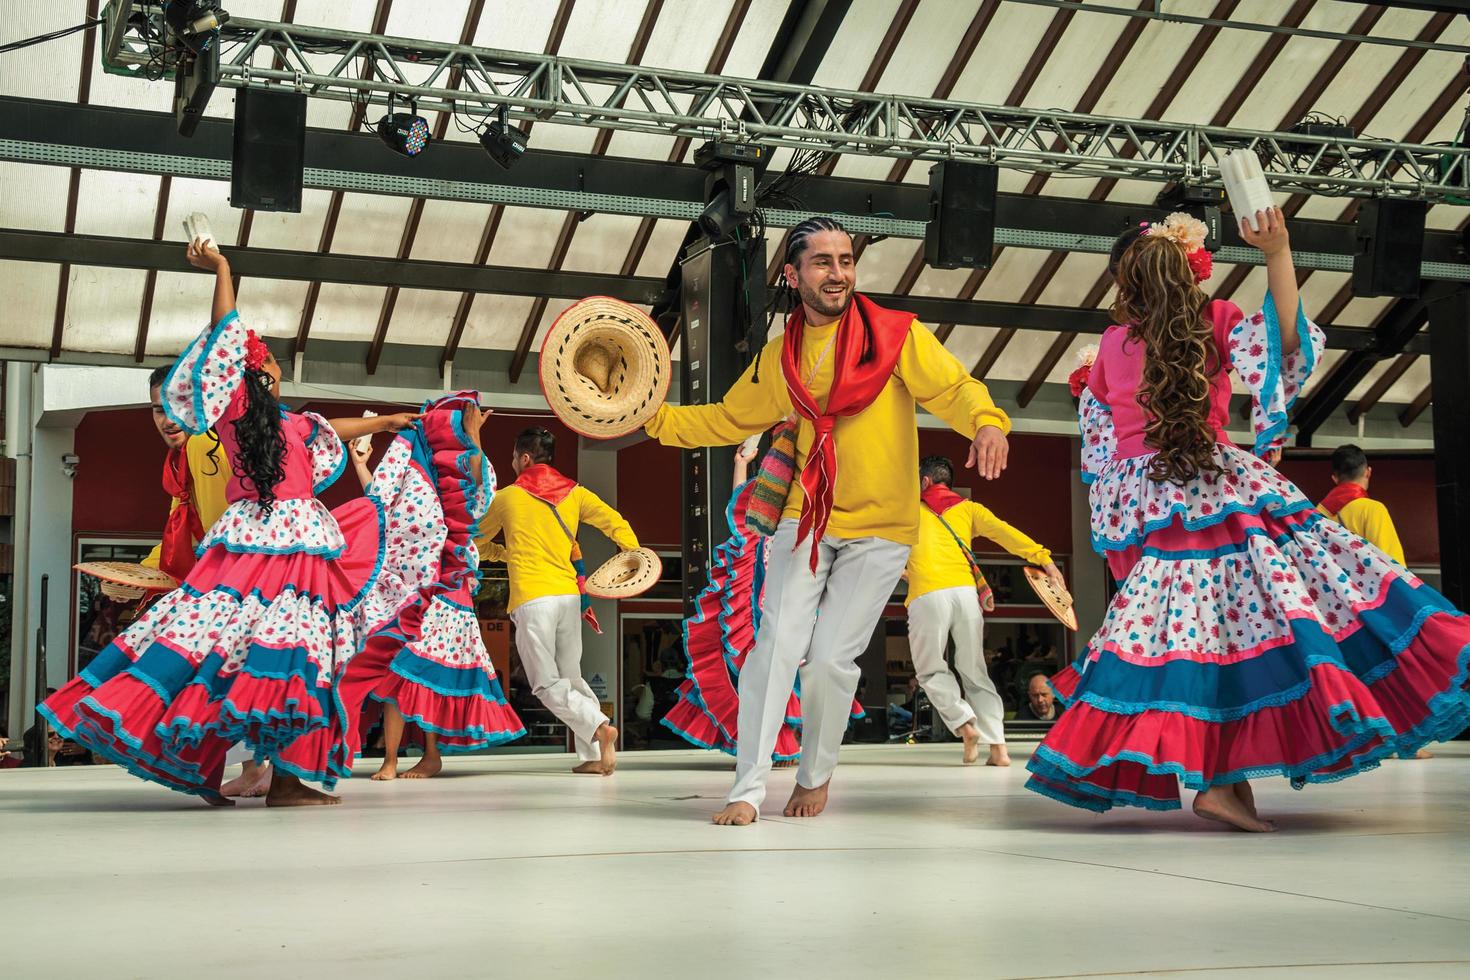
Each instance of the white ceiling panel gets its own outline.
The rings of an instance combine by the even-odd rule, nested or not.
[[[655,224],[635,272],[639,276],[652,276],[661,278],[666,276],[677,257],[679,249],[689,226],[687,222],[668,219],[658,219]],[[771,240],[768,244],[768,262],[770,250],[776,248],[777,240]]]
[[[528,297],[488,295],[477,295],[466,322],[466,329],[461,341],[461,348],[509,350],[513,348],[535,301]]]
[[[0,226],[42,231],[63,232],[71,172],[67,168],[5,162],[0,164]]]
[[[242,280],[237,300],[241,316],[250,328],[263,336],[290,338],[294,339],[297,335],[309,285],[306,281],[253,278]],[[376,311],[372,323],[376,323]]]
[[[229,185],[225,182],[176,177],[171,182],[166,219],[163,228],[163,239],[181,243],[185,241],[184,220],[190,213],[199,212],[205,214],[218,242],[225,248],[237,240],[243,210],[230,207],[228,203]]]
[[[599,214],[590,217],[578,225],[562,268],[570,271],[618,274],[641,218],[629,216]]]
[[[851,5],[813,78],[813,84],[847,90],[858,89],[891,23],[899,0],[870,0],[864,3]],[[909,29],[914,29],[925,15],[921,8],[910,22]],[[927,5],[965,9],[966,2]],[[917,92],[913,94],[930,95],[933,89],[928,92]]]
[[[976,364],[998,331],[996,328],[972,325],[957,325],[951,333],[945,344],[946,348],[951,351],[964,366],[971,368]]]
[[[1042,304],[1079,307],[1100,278],[1107,270],[1108,256],[1086,253],[1073,253],[1067,257],[1040,295],[1038,302]]]
[[[702,72],[706,69],[735,0],[671,0],[663,5],[641,62],[650,67]]]
[[[387,343],[430,346],[442,349],[446,343],[461,294],[457,292],[434,290],[402,289],[398,294],[386,339]]]
[[[1024,381],[1029,378],[1056,338],[1056,333],[1026,330],[1017,332],[1011,339],[989,373],[989,378]]]
[[[318,250],[332,192],[305,188],[302,198],[302,210],[298,213],[259,211],[254,214],[249,245],[255,247],[314,252]]]
[[[66,349],[133,354],[145,276],[142,270],[71,266],[63,342]]]
[[[161,178],[153,175],[90,170],[84,170],[81,175],[75,231],[79,234],[143,238],[152,238]]]
[[[489,257],[489,264],[524,267],[546,268],[554,250],[557,237],[565,219],[565,212],[546,209],[507,207],[504,212]]]
[[[411,254],[414,260],[465,263],[473,262],[484,227],[494,206],[461,202],[427,200],[424,206]]]
[[[3,326],[0,330],[0,345],[33,348],[49,347],[52,338],[60,267],[52,264],[0,260],[0,303],[4,306]]]
[[[146,346],[146,354],[160,356],[177,356],[184,347],[210,325],[212,293],[212,279],[203,273],[160,272],[156,279]],[[260,332],[252,322],[251,327]]]
[[[789,5],[785,0],[754,0],[747,11],[734,41],[721,74],[745,78],[755,78],[758,74]],[[698,4],[699,0],[679,0],[684,3]]]
[[[1185,81],[1176,97],[1162,115],[1164,119],[1186,122],[1210,121],[1229,96],[1241,75],[1260,51],[1270,36],[1261,32],[1231,31],[1211,44],[1195,69]],[[1233,16],[1241,20],[1274,23],[1278,23],[1286,6],[1279,0],[1244,0],[1236,9]]]
[[[332,245],[332,251],[336,253],[389,257],[397,255],[411,203],[410,198],[351,193],[343,194],[343,199]]]
[[[8,96],[72,101],[76,99],[84,40],[83,33],[74,34],[0,56],[0,90]],[[72,27],[87,20],[85,0],[51,0],[44,3],[5,4],[5,17],[0,18],[0,43],[9,43]]]
[[[339,340],[368,341],[373,338],[386,291],[386,287],[325,283],[321,286],[308,337],[318,340]]]

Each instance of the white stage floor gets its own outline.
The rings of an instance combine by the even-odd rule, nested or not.
[[[957,746],[869,746],[845,749],[827,814],[811,821],[780,818],[793,772],[779,771],[759,825],[719,829],[706,822],[732,777],[725,758],[704,752],[628,753],[612,779],[571,775],[571,757],[532,755],[451,760],[443,776],[428,782],[351,780],[342,807],[281,811],[247,800],[234,810],[213,810],[105,767],[0,771],[0,975],[17,980],[45,977],[507,977],[811,978],[1070,977],[1150,972],[1154,976],[1465,977],[1470,968],[1470,744],[1438,746],[1433,761],[1396,761],[1344,783],[1293,792],[1282,779],[1258,783],[1258,804],[1282,829],[1264,837],[1231,832],[1188,815],[1127,811],[1097,817],[1023,791],[1024,769],[961,768]]]

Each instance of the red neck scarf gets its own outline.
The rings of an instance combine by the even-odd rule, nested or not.
[[[565,499],[577,485],[576,481],[564,476],[548,464],[538,463],[528,467],[519,474],[514,484],[533,496],[555,506]]]
[[[1353,501],[1368,497],[1367,490],[1359,484],[1350,482],[1340,482],[1334,488],[1321,502],[1320,507],[1330,515],[1335,518],[1345,506]]]
[[[162,484],[164,489],[178,504],[171,510],[163,531],[159,564],[160,570],[179,581],[185,579],[195,563],[194,544],[204,538],[204,530],[196,507],[192,499],[192,481],[185,447],[169,450],[163,469]]]
[[[941,515],[949,509],[958,504],[964,502],[965,498],[958,494],[949,487],[941,484],[932,484],[921,492],[922,503],[935,513]]]
[[[514,485],[548,505],[559,525],[569,540],[571,563],[573,567],[581,603],[581,616],[596,633],[602,632],[586,590],[587,571],[579,543],[555,508],[577,487],[576,481],[569,479],[547,464],[534,464],[520,473]]]
[[[915,315],[886,309],[856,292],[838,324],[834,345],[834,376],[823,412],[801,377],[802,344],[805,330],[804,307],[799,306],[787,320],[782,351],[782,367],[787,389],[796,414],[812,424],[815,435],[800,477],[804,497],[799,520],[797,545],[811,533],[810,567],[815,572],[821,540],[831,514],[837,467],[833,431],[837,418],[859,414],[871,404],[890,379]]]

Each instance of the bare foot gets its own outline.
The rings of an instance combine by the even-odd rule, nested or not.
[[[609,775],[610,773],[605,770],[604,765],[599,759],[578,764],[571,772],[579,774]]]
[[[814,817],[822,813],[827,803],[830,781],[819,787],[810,789],[797,784],[783,812],[786,817]]]
[[[980,734],[974,722],[968,722],[956,732],[963,740],[963,750],[962,761],[964,765],[971,765],[979,759]]]
[[[1248,811],[1252,818],[1260,819],[1255,804],[1253,790],[1247,781],[1242,781],[1232,785],[1233,792]]]
[[[1415,759],[1419,760],[1430,759],[1434,757],[1427,749],[1421,748],[1411,756],[1401,753],[1399,756],[1400,759]]]
[[[713,823],[720,826],[745,826],[757,821],[758,815],[756,808],[745,802],[735,802],[728,804],[711,819]]]
[[[598,745],[600,753],[599,760],[583,763],[572,769],[574,773],[585,774],[612,775],[616,768],[616,743],[619,731],[609,723],[604,722],[594,734],[594,740]]]
[[[273,777],[270,789],[266,797],[266,806],[291,806],[334,805],[340,804],[340,798],[305,786],[297,777],[276,772]]]
[[[442,771],[442,756],[436,755],[426,755],[413,767],[402,774],[402,778],[409,779],[428,779]]]
[[[385,757],[383,762],[378,771],[369,778],[374,781],[390,781],[396,779],[398,775],[397,768],[397,757]]]
[[[1008,749],[1005,744],[991,745],[988,757],[986,761],[986,766],[1008,767],[1012,764],[1008,753]]]
[[[1246,832],[1272,832],[1276,829],[1274,824],[1253,816],[1233,789],[1229,786],[1217,786],[1196,794],[1193,805],[1194,813],[1203,818],[1224,823]]]
[[[781,760],[773,760],[772,769],[787,769],[796,767],[800,761],[796,759],[785,759]]]

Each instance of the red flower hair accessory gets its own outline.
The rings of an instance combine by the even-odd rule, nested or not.
[[[269,348],[253,330],[247,330],[245,350],[245,367],[253,372],[260,372],[270,354]]]
[[[1164,237],[1176,242],[1184,249],[1196,282],[1200,283],[1208,279],[1212,272],[1212,258],[1204,246],[1208,231],[1204,222],[1180,211],[1168,215],[1163,222],[1150,224],[1144,233],[1154,237]]]
[[[1080,365],[1068,375],[1068,382],[1072,397],[1079,398],[1088,385],[1091,367],[1095,361],[1098,351],[1097,346],[1088,346],[1079,350],[1077,356]]]

